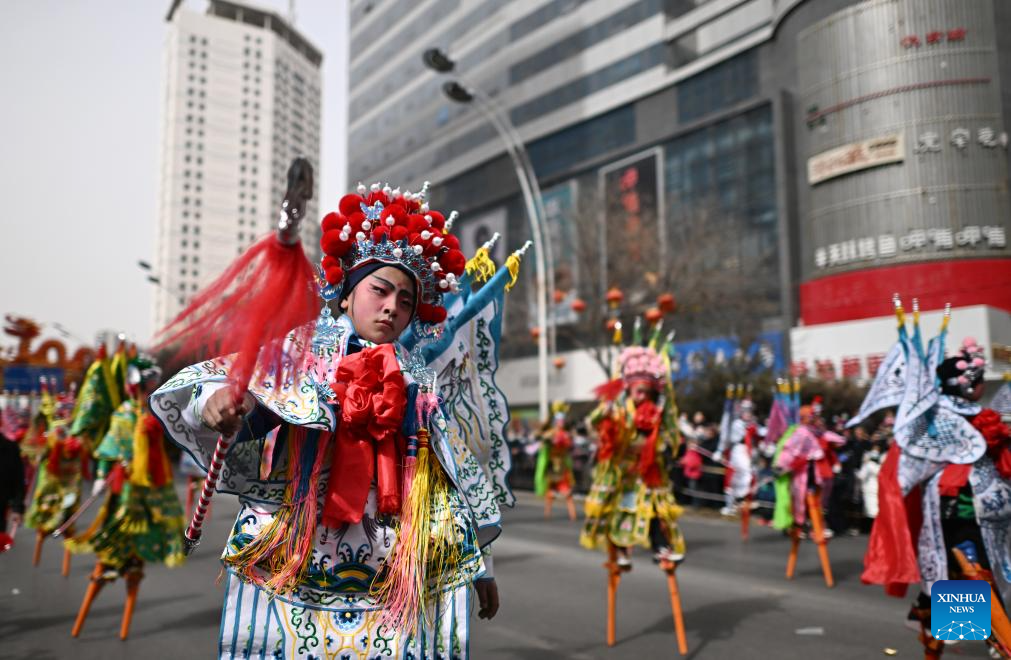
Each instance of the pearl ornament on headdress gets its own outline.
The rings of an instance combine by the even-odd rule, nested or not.
[[[366,237],[366,236],[364,232],[358,231],[355,236],[357,241],[364,241]]]
[[[439,247],[441,246],[443,242],[443,238],[440,236],[435,236],[432,240],[432,242],[435,247]]]
[[[367,189],[363,183],[359,182],[356,189],[359,195],[363,195],[367,193]]]

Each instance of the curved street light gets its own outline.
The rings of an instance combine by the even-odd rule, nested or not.
[[[524,145],[507,115],[499,110],[491,98],[469,83],[465,86],[458,81],[448,81],[442,88],[444,94],[452,101],[463,104],[472,104],[490,121],[504,143],[512,161],[524,200],[535,251],[536,290],[538,326],[542,329],[538,336],[539,412],[541,419],[548,418],[548,333],[554,334],[547,321],[548,291],[554,289],[553,257],[551,253],[550,238],[546,230],[546,215],[538,182]],[[424,51],[422,58],[427,67],[439,73],[447,73],[455,70],[455,62],[439,49],[434,48]]]

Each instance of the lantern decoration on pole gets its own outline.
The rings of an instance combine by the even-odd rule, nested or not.
[[[606,300],[611,310],[615,310],[621,305],[624,300],[624,294],[618,287],[611,287],[606,294]]]
[[[564,357],[555,357],[553,361],[554,368],[559,371],[565,367],[566,361]]]
[[[530,329],[530,333],[531,339],[535,342],[539,340],[541,332],[540,328],[535,326]]]
[[[563,301],[565,297],[565,293],[561,290],[556,289],[553,293],[553,300],[555,304],[559,304]]]
[[[576,313],[579,314],[586,310],[587,306],[586,302],[579,298],[575,298],[570,304],[571,309]]]
[[[652,307],[647,310],[644,314],[645,320],[652,326],[656,325],[663,317],[664,314],[659,307]]]
[[[672,293],[664,293],[657,297],[657,308],[665,314],[673,313],[676,308],[676,300]]]

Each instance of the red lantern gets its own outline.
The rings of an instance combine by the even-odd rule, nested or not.
[[[555,304],[559,304],[563,301],[565,297],[565,293],[560,290],[555,290],[553,293],[553,300]]]
[[[580,298],[576,298],[571,302],[570,306],[573,311],[577,313],[581,313],[585,310],[587,306],[585,302]]]
[[[539,327],[532,327],[530,330],[530,335],[533,340],[537,341],[540,337],[541,332]]]
[[[624,300],[624,294],[618,287],[613,287],[606,292],[606,300],[610,307],[613,309],[617,308]]]
[[[663,293],[657,299],[657,307],[664,313],[673,313],[676,307],[676,302],[672,293]]]
[[[565,367],[566,362],[565,358],[561,357],[557,357],[553,359],[553,364],[556,369],[560,370]]]
[[[663,318],[663,313],[658,307],[654,307],[647,310],[644,314],[645,319],[650,325],[654,325]]]
[[[605,327],[608,332],[614,332],[618,322],[618,320],[614,318],[609,318],[605,323]]]

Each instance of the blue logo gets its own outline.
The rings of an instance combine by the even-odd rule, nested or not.
[[[943,580],[934,583],[931,589],[931,625],[933,637],[939,640],[986,640],[991,634],[991,590],[988,582],[981,580]]]

